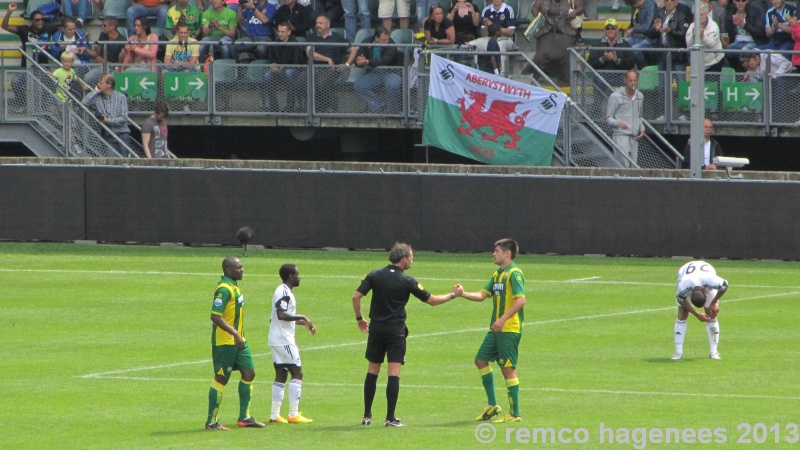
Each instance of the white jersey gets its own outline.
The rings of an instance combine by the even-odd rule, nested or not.
[[[692,290],[696,287],[700,286],[705,288],[706,292],[713,289],[724,291],[727,289],[728,285],[727,281],[717,276],[714,267],[704,261],[690,261],[682,266],[678,272],[678,277],[676,295],[676,300],[680,303],[691,295]]]
[[[282,284],[276,288],[272,300],[271,315],[269,328],[268,343],[269,346],[276,346],[295,345],[295,321],[287,321],[279,320],[277,316],[278,309],[290,315],[296,315],[296,301],[292,291],[287,285]]]

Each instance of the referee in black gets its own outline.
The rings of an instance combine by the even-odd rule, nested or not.
[[[388,361],[388,379],[386,391],[387,402],[386,427],[398,427],[405,426],[395,416],[395,410],[399,393],[399,378],[402,365],[405,361],[406,345],[408,330],[405,323],[407,316],[405,308],[411,294],[432,307],[456,298],[454,293],[433,295],[412,277],[403,273],[413,264],[413,249],[406,243],[396,243],[389,252],[390,265],[373,271],[364,278],[352,297],[354,311],[359,329],[364,333],[369,333],[365,357],[369,363],[364,386],[364,416],[361,425],[370,425],[372,416],[371,410],[376,390],[377,380],[385,355]],[[373,290],[369,316],[371,323],[364,319],[361,312],[361,299]]]

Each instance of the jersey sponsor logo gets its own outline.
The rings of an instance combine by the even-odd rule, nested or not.
[[[243,304],[244,300],[244,299],[243,295],[240,295],[237,299],[237,303],[242,304]]]
[[[215,298],[214,301],[214,305],[218,307],[222,305],[222,299],[220,298]]]
[[[504,291],[505,283],[494,283],[493,288],[493,289],[497,295],[503,291]]]
[[[420,290],[424,290],[424,288],[422,284],[420,283],[418,283],[418,289]]]

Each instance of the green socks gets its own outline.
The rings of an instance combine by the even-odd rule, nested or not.
[[[483,385],[487,395],[488,401],[488,405],[492,406],[497,404],[494,381],[493,373],[491,367],[487,366],[478,370],[481,376]]]
[[[510,414],[515,417],[520,417],[519,404],[518,405],[519,397],[519,381],[516,377],[512,379],[507,379],[506,384],[508,392],[508,396],[510,405]]]
[[[209,390],[209,403],[207,424],[211,424],[217,421],[217,414],[222,400],[224,387],[225,386],[213,380],[211,386]]]
[[[241,380],[238,386],[238,390],[240,401],[240,409],[239,420],[245,419],[250,417],[249,409],[251,400],[253,386],[251,381],[247,381]]]

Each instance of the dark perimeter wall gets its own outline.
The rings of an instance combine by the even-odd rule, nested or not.
[[[407,241],[419,250],[487,252],[498,237],[513,237],[519,241],[523,252],[540,253],[676,256],[783,259],[799,260],[800,183],[764,181],[566,177],[385,173],[344,173],[340,172],[124,167],[48,167],[0,166],[0,204],[3,212],[0,240],[92,240],[114,242],[174,242],[237,245],[236,230],[247,224],[258,233],[251,243],[279,247],[388,248],[395,241]]]

